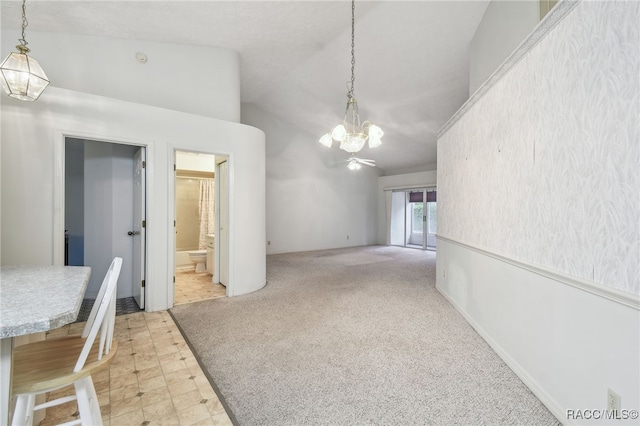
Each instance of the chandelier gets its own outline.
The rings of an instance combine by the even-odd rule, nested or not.
[[[319,141],[323,145],[330,148],[334,140],[340,143],[340,149],[353,154],[359,152],[368,140],[369,148],[374,148],[382,144],[381,139],[384,133],[379,127],[367,121],[361,123],[358,111],[358,105],[354,95],[355,67],[355,45],[354,41],[355,13],[355,0],[352,0],[351,41],[351,80],[348,84],[347,99],[346,109],[342,123],[338,125],[331,131],[322,136]]]
[[[22,7],[22,34],[19,40],[20,44],[16,46],[18,53],[14,52],[9,54],[5,59],[0,66],[0,78],[5,92],[11,97],[25,101],[36,101],[49,83],[48,78],[39,64],[35,59],[26,54],[30,52],[25,37],[25,30],[28,23],[26,19],[26,0],[23,0]]]

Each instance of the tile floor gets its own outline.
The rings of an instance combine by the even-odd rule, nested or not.
[[[117,354],[109,369],[96,374],[93,378],[100,404],[105,426],[152,425],[175,425],[179,426],[196,425],[232,425],[231,421],[178,329],[167,311],[149,313],[143,312],[116,316],[115,334],[118,340]],[[60,406],[47,409],[46,417],[39,425],[46,426],[77,419],[77,403],[70,402]],[[57,336],[82,332],[85,323],[74,323],[48,333],[47,336]],[[50,393],[49,400],[72,392],[70,387]]]
[[[177,270],[175,274],[176,278],[174,296],[174,304],[181,304],[207,299],[226,296],[226,287],[220,284],[212,284],[210,275],[206,273],[197,273],[193,270]]]

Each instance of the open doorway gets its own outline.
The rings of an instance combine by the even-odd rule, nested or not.
[[[390,244],[404,247],[428,250],[436,250],[437,207],[436,190],[425,188],[394,190],[391,194],[391,218],[389,223],[390,229]]]
[[[175,150],[175,175],[174,179],[175,201],[175,266],[174,304],[192,303],[196,301],[226,296],[226,273],[228,265],[227,250],[226,217],[223,213],[228,211],[226,194],[228,194],[226,161],[228,157],[205,153]]]
[[[145,147],[133,145],[66,137],[64,147],[64,194],[65,264],[75,266],[91,266],[93,271],[106,271],[115,256],[122,257],[123,263],[117,290],[117,313],[133,312],[145,308],[146,246],[145,239],[145,195],[146,191],[145,172]],[[101,285],[102,274],[92,273],[84,298],[85,302],[80,312],[79,319],[88,313]]]

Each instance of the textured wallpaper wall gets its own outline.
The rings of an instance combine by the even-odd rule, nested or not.
[[[640,29],[640,3],[633,1],[582,1],[575,7],[454,123],[441,133],[438,143],[438,235],[491,252],[631,293],[640,295]]]

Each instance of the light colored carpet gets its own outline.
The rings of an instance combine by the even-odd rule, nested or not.
[[[216,299],[173,307],[171,312],[240,425],[559,425],[554,417],[435,288],[435,253],[394,247],[371,246],[267,256],[268,285],[261,291],[241,297]]]

